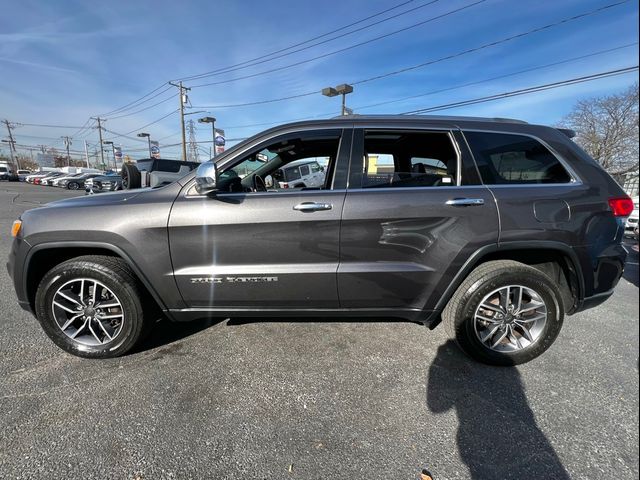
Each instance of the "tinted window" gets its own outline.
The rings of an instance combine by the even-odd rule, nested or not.
[[[362,183],[362,188],[391,187],[399,188],[404,187],[426,187],[451,186],[456,184],[457,164],[457,155],[447,132],[406,132],[384,131],[366,131],[364,141],[364,165]]]
[[[474,132],[464,132],[477,163],[484,184],[526,184],[567,183],[571,181],[571,177],[556,157],[543,145],[533,138],[527,136],[496,133]]]
[[[307,165],[302,165],[304,166],[300,166],[300,172],[302,176],[306,176],[310,174],[309,166]]]
[[[293,168],[286,169],[286,179],[287,181],[291,181],[296,180],[301,178],[300,171],[298,167],[291,167]]]
[[[156,169],[160,171],[174,173],[178,173],[181,167],[181,163],[177,161],[167,160],[157,160],[157,164]]]

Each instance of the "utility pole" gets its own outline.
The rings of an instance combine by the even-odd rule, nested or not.
[[[184,87],[182,81],[177,84],[168,81],[169,84],[178,88],[179,89],[180,111],[181,128],[182,136],[182,160],[186,161],[187,157],[186,136],[186,131],[184,117],[184,105],[186,102],[186,91],[190,91],[190,88]]]
[[[99,117],[95,117],[95,120],[97,120],[99,135],[100,152],[101,164],[101,168],[104,168],[105,164],[104,159],[103,144],[102,131],[101,122],[101,118]]]
[[[85,154],[85,156],[87,168],[90,168],[89,160],[88,145],[87,140],[84,140]]]
[[[69,167],[71,164],[69,149],[70,149],[70,145],[72,144],[71,139],[69,136],[63,136],[64,144],[66,148],[67,154],[67,163]]]
[[[20,165],[15,154],[15,141],[12,135],[11,126],[8,120],[5,119],[4,122],[6,126],[8,131],[10,150],[10,154],[12,163],[17,172],[18,169],[20,169]]]

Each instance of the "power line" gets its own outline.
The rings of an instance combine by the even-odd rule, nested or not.
[[[408,0],[387,9],[364,18],[333,30],[306,40],[272,52],[226,67],[223,67],[212,71],[176,79],[185,81],[193,79],[200,76],[218,72],[224,70],[247,64],[260,59],[277,54],[319,39],[346,29],[394,10],[413,2],[415,0]]]
[[[145,95],[123,106],[109,112],[99,115],[102,116],[108,116],[130,108],[133,108],[135,104],[142,103],[141,101],[166,86],[166,89],[162,92],[158,93],[156,96],[161,95],[164,91],[168,91],[171,87],[167,87],[167,83],[166,82],[161,85]],[[146,100],[147,101],[155,97],[155,96]]]
[[[259,57],[249,62],[244,62],[241,64],[195,75],[186,78],[186,80],[193,80],[220,75],[248,68],[292,55],[299,52],[313,48],[364,30],[399,17],[416,11],[439,2],[441,0],[432,0],[423,4],[405,11],[377,21],[342,34],[300,48],[294,49],[290,47],[288,52],[273,56],[274,54],[264,56],[269,58]]]
[[[306,40],[275,51],[258,57],[210,72],[204,73],[213,73],[220,70],[232,68],[249,63],[267,56],[271,56],[305,44],[351,27],[394,10],[400,8],[413,2],[415,0],[409,0],[399,4],[346,25]],[[146,98],[166,86],[166,82],[150,92],[135,100],[123,106],[108,112],[101,114],[101,116],[109,116],[138,106],[160,95],[165,92],[170,90],[170,87],[151,97]],[[190,77],[184,77],[183,80],[192,78]]]
[[[167,102],[174,99],[174,96],[172,92],[171,96],[151,105],[135,111],[115,116],[109,117],[106,119],[111,120],[127,117],[134,115],[150,109]],[[150,98],[145,101],[152,100]],[[166,92],[161,92],[164,93]]]
[[[453,54],[433,60],[432,60],[408,67],[353,82],[349,82],[353,85],[366,83],[377,80],[438,63],[472,53],[501,44],[555,27],[589,16],[599,13],[603,11],[629,2],[631,0],[623,0],[615,3],[606,5],[590,11],[562,19],[558,21],[517,34],[510,36]]]
[[[357,106],[353,109],[358,111],[366,109],[400,102],[412,99],[436,94],[476,85],[514,76],[542,69],[569,63],[627,48],[638,45],[638,42],[632,43],[571,58],[533,67],[502,75],[492,77],[481,80],[474,81],[454,86],[432,91],[399,98],[362,106]]]
[[[488,96],[471,99],[414,110],[401,113],[401,115],[408,115],[425,113],[443,110],[493,101],[512,97],[561,87],[600,79],[620,75],[637,71],[639,67],[637,65],[629,67],[598,73],[586,76],[569,79],[537,86],[506,92]]]
[[[83,126],[68,126],[62,125],[40,124],[36,124],[28,123],[16,122],[15,124],[18,126],[38,127],[47,128],[51,128],[72,129],[81,129],[85,127]]]
[[[75,137],[80,134],[80,133],[86,129],[90,131],[92,127],[93,126],[87,126],[88,124],[92,122],[92,118],[88,118],[84,124],[82,128],[73,133],[70,137]]]
[[[176,109],[161,117],[147,124],[132,130],[123,134],[121,133],[109,138],[109,140],[113,140],[113,139],[121,137],[125,137],[130,134],[143,129],[147,127],[157,123],[174,114],[178,112],[178,110]],[[113,133],[117,133],[115,132],[110,132]]]
[[[428,19],[389,33],[377,36],[371,39],[361,42],[330,52],[290,64],[264,71],[227,80],[196,85],[193,85],[192,88],[223,84],[234,82],[240,80],[251,78],[287,69],[308,63],[359,47],[417,27],[433,21],[441,19],[475,6],[486,2],[488,0],[478,0],[474,2]]]
[[[551,23],[523,32],[513,35],[475,47],[442,57],[399,69],[355,81],[347,82],[353,85],[367,83],[403,73],[473,53],[505,43],[580,19],[592,15],[599,13],[602,11],[628,2],[630,0],[624,0],[619,2],[601,7],[593,10],[569,17],[564,18],[556,22]],[[197,106],[193,108],[206,108],[217,109],[241,107],[272,103],[319,94],[319,89],[294,95],[251,102],[221,105]]]

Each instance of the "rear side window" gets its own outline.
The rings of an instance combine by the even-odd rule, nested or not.
[[[298,167],[294,167],[286,170],[286,180],[288,181],[292,181],[297,180],[301,178],[300,171]]]
[[[464,132],[478,166],[483,182],[490,185],[501,184],[542,184],[569,183],[572,179],[561,163],[547,148],[534,138],[521,135],[481,132]]]
[[[165,160],[158,160],[157,167],[158,170],[165,172],[175,173],[179,172],[181,167],[181,163],[177,161]]]
[[[456,151],[447,132],[386,131],[370,130],[365,132],[364,141],[364,160],[362,182],[362,188],[378,188],[383,187],[390,188],[456,186],[457,165],[458,160]]]

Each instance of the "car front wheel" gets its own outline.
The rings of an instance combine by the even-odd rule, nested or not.
[[[84,256],[69,260],[58,265],[48,272],[41,281],[36,294],[35,304],[36,314],[46,334],[60,347],[73,355],[90,358],[106,358],[119,356],[130,350],[137,342],[142,335],[144,320],[141,289],[136,278],[126,263],[118,258],[106,256]]]
[[[460,286],[443,312],[443,321],[449,333],[465,353],[484,363],[496,365],[514,365],[527,362],[540,355],[552,345],[560,331],[564,316],[564,306],[552,280],[542,272],[533,267],[511,260],[489,261],[475,269]]]

